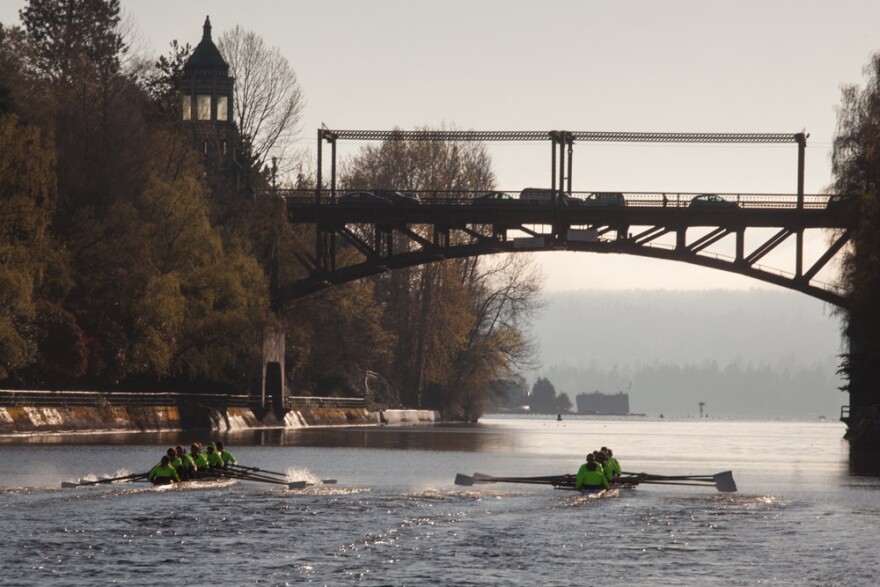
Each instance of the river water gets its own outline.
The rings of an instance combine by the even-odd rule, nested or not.
[[[298,490],[243,481],[224,487],[159,491],[136,483],[61,490],[61,481],[148,470],[169,445],[193,440],[192,435],[51,436],[0,443],[0,520],[0,585],[301,585],[854,585],[880,584],[876,546],[880,541],[880,479],[850,474],[843,425],[835,422],[737,422],[686,420],[509,417],[489,416],[470,426],[345,428],[229,434],[224,439],[241,464],[288,472],[290,479],[337,479],[339,483]],[[731,469],[740,492],[726,495],[706,487],[644,485],[611,499],[593,499],[544,486],[498,484],[462,487],[453,484],[456,473],[528,476],[575,472],[589,449],[611,446],[625,470],[665,474],[711,474]]]

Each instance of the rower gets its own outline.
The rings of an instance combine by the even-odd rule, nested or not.
[[[608,489],[609,485],[608,480],[605,476],[599,469],[599,464],[593,459],[589,459],[593,454],[587,455],[587,460],[580,468],[577,474],[575,485],[575,490],[588,489],[599,489],[601,488]]]
[[[224,467],[224,463],[221,456],[212,443],[209,443],[207,447],[207,460],[209,468],[220,468]]]
[[[597,450],[592,452],[588,454],[586,458],[586,463],[593,463],[597,465],[597,471],[604,473],[601,465],[596,459]]]
[[[175,450],[176,454],[174,459],[172,459],[171,464],[175,469],[182,480],[187,480],[193,477],[196,467],[195,463],[190,455],[187,454],[184,448],[180,445],[178,445]]]
[[[200,472],[208,468],[208,464],[207,457],[201,451],[200,444],[197,442],[191,445],[191,456],[193,460],[196,467],[196,471]]]
[[[600,471],[609,482],[612,481],[614,474],[611,465],[607,461],[607,457],[605,453],[601,451],[597,451],[596,457],[595,457],[597,464],[601,467]]]
[[[161,462],[152,468],[146,477],[155,485],[163,485],[181,481],[175,469],[170,466],[170,458],[166,455],[162,457]]]
[[[216,441],[216,448],[219,453],[223,463],[224,468],[230,464],[234,465],[238,462],[232,454],[229,451],[224,449],[224,444],[220,441]]]
[[[612,449],[603,446],[600,450],[606,454],[608,464],[609,464],[612,470],[613,476],[615,478],[620,476],[622,471],[618,461],[613,455]]]

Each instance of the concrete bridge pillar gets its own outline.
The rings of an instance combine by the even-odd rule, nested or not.
[[[262,397],[262,407],[267,410],[285,411],[289,404],[288,400],[289,394],[286,383],[285,374],[285,333],[282,328],[269,326],[264,329],[263,338]]]

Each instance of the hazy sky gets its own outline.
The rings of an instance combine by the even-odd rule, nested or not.
[[[166,53],[172,39],[197,45],[206,15],[210,15],[215,37],[237,24],[258,34],[288,57],[307,99],[301,143],[314,156],[315,132],[322,122],[332,129],[379,129],[452,126],[477,130],[655,131],[686,132],[809,132],[805,191],[816,194],[830,183],[829,154],[841,84],[862,83],[862,68],[880,47],[880,1],[744,0],[723,3],[700,0],[606,2],[540,0],[348,1],[122,0],[123,8],[138,27],[145,48],[155,55]],[[752,193],[792,193],[796,191],[796,146],[710,146],[583,143],[575,145],[574,190]],[[613,255],[547,253],[539,255],[549,290],[592,288],[690,289],[771,287],[742,277],[683,264]],[[549,144],[489,143],[501,189],[517,191],[527,186],[549,186]],[[16,23],[24,0],[1,0],[0,23]]]

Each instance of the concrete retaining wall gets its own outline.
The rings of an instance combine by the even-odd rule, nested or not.
[[[281,421],[271,412],[260,418],[249,408],[229,408],[222,410],[203,408],[182,408],[175,406],[148,407],[144,406],[66,407],[0,407],[0,436],[46,433],[147,432],[178,431],[188,429],[211,429],[223,432],[239,430],[271,428],[296,428],[336,426],[412,425],[440,422],[439,413],[428,410],[387,410],[371,413],[362,408],[344,408],[312,407],[289,411]]]
[[[250,408],[228,408],[222,411],[213,409],[183,410],[175,406],[146,407],[136,406],[121,407],[109,406],[104,407],[73,407],[59,408],[37,407],[0,407],[0,435],[26,435],[38,433],[141,432],[159,432],[209,428],[220,431],[227,431],[266,428],[297,428],[315,426],[377,425],[377,417],[364,409],[350,408],[307,408],[288,412],[283,420],[278,420],[272,412],[260,419]]]
[[[417,410],[395,409],[381,411],[377,413],[380,423],[392,425],[407,424],[418,424],[440,422],[440,417],[438,412],[429,410]]]

